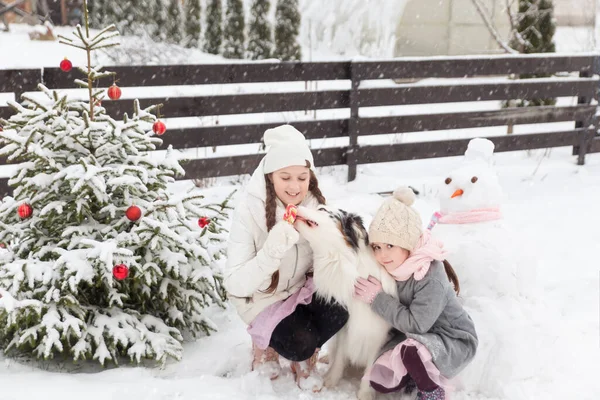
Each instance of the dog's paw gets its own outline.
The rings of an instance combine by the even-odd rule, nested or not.
[[[328,373],[325,374],[323,381],[324,386],[327,388],[333,388],[337,386],[340,380],[340,377],[328,372]]]
[[[369,387],[367,388],[362,388],[358,391],[357,396],[358,400],[375,400],[376,394],[375,390]]]

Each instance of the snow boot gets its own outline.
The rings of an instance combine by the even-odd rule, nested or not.
[[[252,349],[253,355],[252,370],[257,371],[262,375],[268,376],[272,380],[277,379],[281,372],[281,367],[279,363],[279,356],[273,348],[269,347],[265,350],[259,349],[254,343]]]

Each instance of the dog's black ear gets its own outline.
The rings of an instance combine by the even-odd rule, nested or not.
[[[361,217],[355,214],[340,210],[339,218],[343,234],[349,246],[354,250],[358,250],[360,241],[363,240],[367,246],[368,244],[368,235],[366,231]]]

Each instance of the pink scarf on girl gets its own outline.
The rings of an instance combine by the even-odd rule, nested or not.
[[[419,239],[418,243],[409,256],[400,266],[390,273],[397,281],[407,281],[412,275],[416,281],[420,280],[425,276],[429,269],[431,262],[435,260],[444,260],[446,257],[446,252],[443,247],[443,243],[432,237],[429,230],[425,230]]]

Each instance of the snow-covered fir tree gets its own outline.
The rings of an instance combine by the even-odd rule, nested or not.
[[[119,0],[102,0],[102,16],[98,19],[103,24],[96,27],[97,28],[101,28],[105,25],[110,23],[115,25],[118,29],[128,22],[126,21],[124,15],[124,11],[123,7],[126,3]]]
[[[205,48],[205,51],[212,54],[220,54],[223,33],[222,32],[222,5],[221,0],[208,0],[206,12]]]
[[[201,36],[201,0],[187,0],[185,3],[185,13],[186,17],[185,32],[185,43],[186,47],[191,48],[198,48],[200,44]]]
[[[247,58],[258,60],[270,58],[272,53],[273,43],[271,26],[268,19],[268,15],[270,7],[270,0],[254,0],[251,9],[251,17],[249,25],[247,53]]]
[[[225,58],[236,59],[240,59],[244,57],[245,32],[244,33],[245,27],[243,3],[242,0],[227,0],[224,32],[223,49],[223,55]]]
[[[90,13],[90,26],[97,29],[104,26],[104,19],[103,21],[105,10],[104,11],[105,4],[105,0],[92,0],[88,2],[88,6]]]
[[[297,37],[299,33],[301,18],[298,8],[298,0],[277,0],[276,10],[275,43],[274,56],[283,61],[301,60],[301,48],[297,41]]]
[[[132,117],[125,114],[122,122],[114,121],[99,104],[106,90],[96,89],[99,80],[112,80],[112,73],[87,66],[80,68],[85,79],[75,81],[89,93],[87,101],[73,100],[40,84],[41,96],[26,95],[24,103],[9,102],[16,114],[0,122],[4,129],[0,133],[1,155],[21,164],[9,181],[14,193],[0,202],[0,240],[7,248],[0,255],[0,346],[4,352],[20,351],[42,358],[60,356],[117,363],[122,356],[139,363],[142,359],[165,361],[168,357],[181,358],[184,333],[210,333],[216,326],[202,314],[209,304],[222,304],[225,298],[218,262],[224,250],[224,233],[220,225],[227,203],[207,205],[200,194],[193,192],[171,192],[166,186],[184,171],[171,148],[161,157],[150,153],[163,143],[153,132],[156,123],[155,106],[141,110],[138,100],[134,101]],[[85,49],[86,53],[118,44],[118,33],[113,24],[92,37],[87,29],[87,12],[86,28],[78,27],[70,37],[59,37],[62,43]]]
[[[167,37],[167,42],[174,44],[182,44],[184,37],[184,29],[185,20],[182,7],[180,0],[169,0],[168,12],[168,18],[166,28],[165,26]]]
[[[167,0],[153,0],[153,5],[152,9],[153,17],[153,23],[151,26],[150,32],[152,32],[154,39],[159,42],[166,42],[168,33],[167,29],[169,18],[168,9],[167,11],[168,5],[164,2]]]
[[[517,20],[513,22],[516,32],[512,32],[512,37],[509,45],[520,53],[526,54],[537,53],[551,53],[556,51],[555,43],[553,38],[556,30],[553,1],[551,0],[519,0],[517,14],[513,17]],[[557,101],[554,99],[530,99],[526,100],[512,100],[507,103],[511,106],[531,106],[554,105]],[[521,79],[547,77],[551,75],[529,74],[523,74],[518,76]]]

